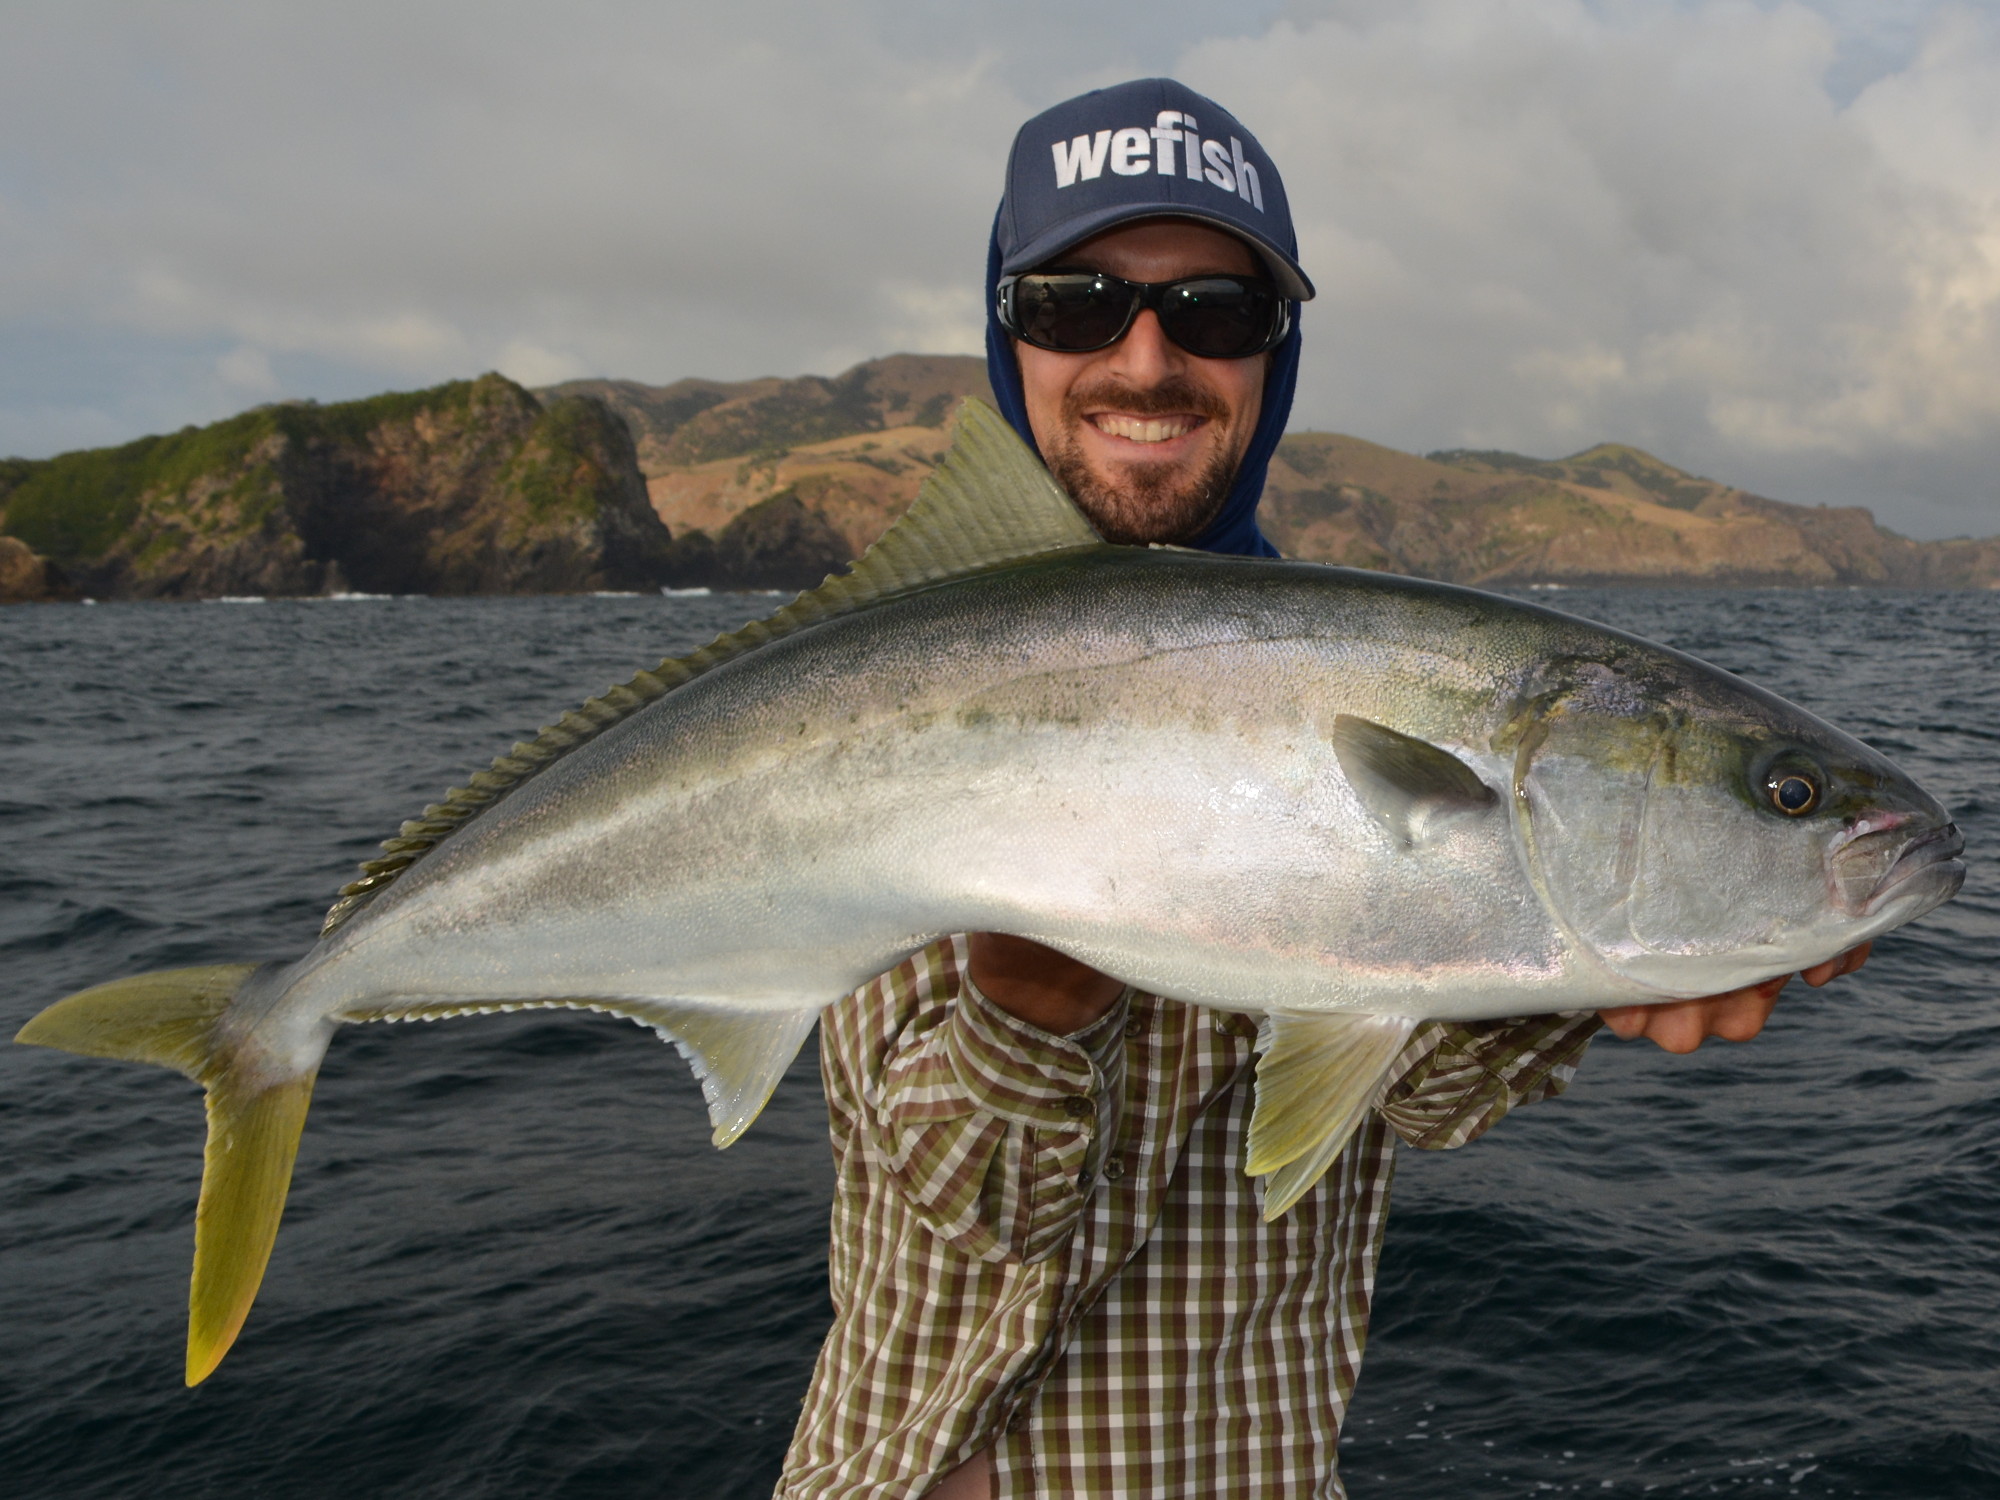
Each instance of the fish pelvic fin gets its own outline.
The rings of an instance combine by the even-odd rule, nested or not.
[[[682,657],[666,659],[564,715],[451,790],[381,844],[382,854],[362,864],[360,877],[342,887],[322,924],[322,937],[336,931],[439,842],[548,766],[688,681],[759,647],[827,619],[854,612],[942,581],[1022,558],[1103,544],[1101,539],[1030,448],[991,407],[971,398],[961,404],[953,447],[924,483],[908,511],[852,565],[773,613]]]
[[[1408,1018],[1365,1014],[1310,1014],[1273,1012],[1260,1025],[1253,1115],[1250,1127],[1246,1172],[1262,1180],[1264,1220],[1278,1219],[1318,1182],[1353,1136],[1389,1068],[1416,1027]]]
[[[632,997],[570,997],[554,999],[508,1000],[413,999],[349,1009],[341,1015],[347,1021],[431,1021],[462,1016],[539,1009],[585,1010],[620,1016],[652,1030],[682,1053],[701,1085],[711,1121],[713,1142],[719,1150],[732,1144],[757,1118],[810,1032],[823,1005],[815,1003],[789,1010],[737,1009],[693,1002]]]
[[[160,971],[94,987],[53,1004],[23,1027],[14,1040],[91,1056],[147,1062],[175,1069],[205,1086],[208,1126],[204,1173],[197,1212],[186,1363],[186,1383],[192,1387],[213,1372],[240,1332],[263,1278],[280,1222],[316,1072],[280,1078],[225,1039],[218,1021],[259,965],[243,964]]]

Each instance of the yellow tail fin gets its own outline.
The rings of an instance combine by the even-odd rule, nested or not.
[[[265,1070],[239,1066],[239,1050],[222,1041],[217,1022],[257,965],[229,965],[163,971],[95,987],[57,1002],[25,1025],[14,1040],[94,1056],[150,1062],[178,1070],[207,1089],[208,1142],[197,1219],[186,1372],[190,1387],[213,1372],[235,1339],[257,1294],[277,1232],[316,1073],[273,1081]]]

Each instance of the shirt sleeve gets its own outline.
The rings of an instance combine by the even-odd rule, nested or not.
[[[987,1261],[1038,1261],[1057,1253],[1074,1229],[1117,1117],[1125,1000],[1085,1032],[1066,1038],[1042,1031],[1000,1009],[960,975],[943,996],[902,1006],[883,994],[902,1021],[873,1048],[850,1049],[840,1064],[852,1077],[846,1121],[836,1120],[836,1149],[841,1149],[841,1126],[866,1137],[845,1147],[867,1149],[926,1227],[968,1254]],[[829,1089],[838,1118],[842,1103]]]
[[[1478,1138],[1514,1108],[1561,1093],[1570,1083],[1592,1036],[1603,1024],[1594,1013],[1568,1013],[1518,1019],[1463,1023],[1430,1022],[1418,1027],[1390,1074],[1397,1079],[1386,1090],[1378,1109],[1402,1140],[1422,1149],[1452,1149]]]

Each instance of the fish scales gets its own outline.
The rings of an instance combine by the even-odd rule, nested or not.
[[[627,994],[787,1009],[840,996],[934,936],[959,929],[1026,931],[1176,997],[1240,1010],[1408,1005],[1412,974],[1433,969],[1441,993],[1426,1009],[1451,1014],[1549,1004],[1556,935],[1522,883],[1442,878],[1435,862],[1381,859],[1386,836],[1348,790],[1321,725],[1343,711],[1427,730],[1477,691],[1487,710],[1469,738],[1485,743],[1503,723],[1524,656],[1496,651],[1487,677],[1440,692],[1419,651],[1386,668],[1382,636],[1310,627],[1329,590],[1322,570],[1106,549],[949,584],[791,637],[689,684],[580,750],[446,844],[331,941],[286,1002],[313,1019],[394,996]],[[1411,952],[1408,923],[1371,933],[1355,923],[1387,902],[1417,901],[1435,916],[1422,930],[1479,953]],[[1504,820],[1464,853],[1487,864],[1512,856]],[[1363,617],[1382,613],[1366,576],[1353,580]],[[1217,606],[1195,617],[1184,606],[1199,597]]]

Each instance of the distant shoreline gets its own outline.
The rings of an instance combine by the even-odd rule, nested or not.
[[[38,461],[0,460],[0,602],[277,597],[538,595],[683,589],[800,591],[848,565],[902,513],[950,444],[955,410],[967,396],[991,399],[981,359],[894,354],[830,377],[670,383],[579,379],[532,392],[498,375],[331,405],[283,402],[196,429]],[[1261,521],[1286,556],[1489,588],[1541,592],[1570,588],[1880,588],[1982,590],[2000,587],[2000,537],[1918,542],[1882,528],[1866,508],[1790,505],[1691,474],[1634,447],[1606,442],[1554,461],[1491,450],[1444,450],[1420,457],[1337,433],[1291,432],[1271,460]]]

